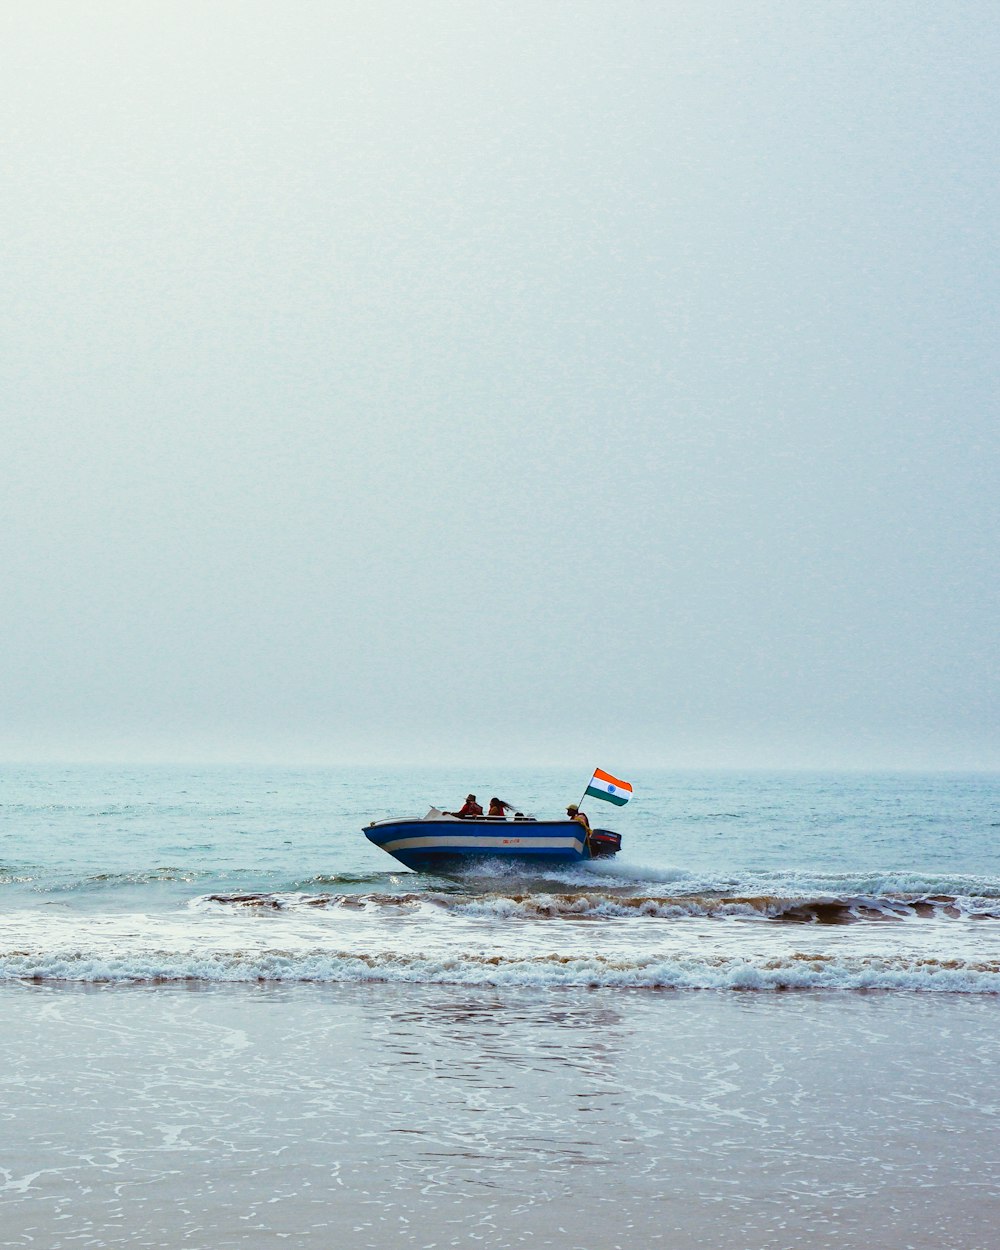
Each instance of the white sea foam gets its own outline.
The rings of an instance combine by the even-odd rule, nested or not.
[[[79,949],[40,953],[10,952],[0,957],[0,981],[15,981],[135,984],[173,982],[236,983],[259,982],[396,982],[490,986],[532,986],[543,990],[564,987],[614,987],[628,989],[749,990],[901,990],[1000,994],[1000,960],[983,962],[800,954],[786,958],[730,957],[638,958],[552,955],[527,958],[465,954],[444,955],[392,952],[367,955],[351,952],[269,950],[181,952],[157,951],[101,952]]]
[[[606,893],[598,882],[590,891],[504,893],[500,892],[465,893],[433,891],[308,894],[302,891],[198,896],[187,903],[190,910],[219,913],[238,911],[284,912],[347,909],[353,911],[394,913],[439,912],[504,920],[519,919],[527,921],[561,918],[624,918],[741,917],[749,919],[795,921],[802,923],[848,923],[866,920],[973,917],[1000,920],[1000,902],[995,898],[929,894],[803,894],[729,895]]]

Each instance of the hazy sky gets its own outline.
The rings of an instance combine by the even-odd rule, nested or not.
[[[651,765],[1000,767],[1000,415],[998,409],[1000,202],[1000,10],[995,3],[421,2],[7,3],[0,6],[3,296],[0,300],[0,757],[593,763],[623,774]]]

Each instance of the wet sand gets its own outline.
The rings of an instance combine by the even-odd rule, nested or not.
[[[989,996],[801,992],[786,994],[596,990],[473,990],[445,985],[204,987],[0,986],[0,1247],[93,1248],[414,1247],[550,1247],[602,1250],[636,1246],[834,1249],[989,1250],[1000,1222],[1000,1004]]]

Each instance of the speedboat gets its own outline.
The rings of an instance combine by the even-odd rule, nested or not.
[[[569,865],[616,854],[621,846],[621,835],[609,830],[594,829],[589,832],[576,820],[538,820],[528,817],[457,817],[432,807],[424,817],[392,818],[373,822],[363,829],[366,837],[405,866],[417,871],[451,872],[484,860],[498,860],[539,866]]]

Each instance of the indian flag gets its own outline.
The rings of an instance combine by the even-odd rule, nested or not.
[[[624,805],[632,796],[632,787],[630,783],[616,778],[597,768],[584,794],[592,797],[608,801],[616,805]]]

